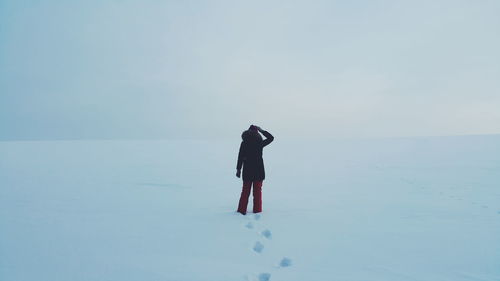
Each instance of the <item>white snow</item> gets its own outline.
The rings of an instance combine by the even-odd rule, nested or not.
[[[263,187],[263,213],[259,216],[250,213],[245,217],[235,212],[242,182],[234,176],[239,140],[229,141],[86,141],[0,142],[0,281],[100,281],[104,280],[131,281],[160,281],[287,280],[391,281],[420,280],[425,281],[500,280],[500,136],[439,137],[394,139],[311,141],[286,141],[277,136],[275,141],[264,150],[267,177]]]

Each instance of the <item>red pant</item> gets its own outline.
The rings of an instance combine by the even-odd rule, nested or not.
[[[253,182],[253,212],[256,213],[262,212],[262,181],[252,181],[254,182],[248,181],[249,182],[244,181],[243,184],[242,190],[239,202],[238,211],[240,213],[245,215],[246,213],[247,206],[251,188]]]

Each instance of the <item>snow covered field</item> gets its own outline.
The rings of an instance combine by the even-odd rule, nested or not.
[[[231,141],[72,141],[0,142],[0,281],[136,281],[168,281],[278,280],[399,281],[412,280],[425,281],[500,280],[500,136],[483,136],[321,141],[286,141],[277,134],[275,142],[264,149],[267,176],[263,189],[263,214],[243,216],[235,213],[242,181],[234,176],[239,139]]]

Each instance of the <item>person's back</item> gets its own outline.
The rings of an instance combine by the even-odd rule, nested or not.
[[[262,158],[263,145],[262,144],[263,141],[262,140],[260,141],[243,141],[244,151],[246,157],[251,158]]]
[[[262,212],[261,193],[262,182],[265,178],[265,172],[262,154],[263,148],[274,140],[274,137],[268,132],[261,129],[260,127],[252,125],[249,129],[243,132],[242,137],[243,140],[240,146],[238,157],[236,177],[240,177],[242,166],[243,168],[243,189],[241,194],[238,212],[245,214],[251,187],[253,182],[254,208],[254,213]],[[259,132],[263,134],[266,138],[264,141],[260,135]]]

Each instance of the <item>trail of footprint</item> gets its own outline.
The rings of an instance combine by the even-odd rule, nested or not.
[[[292,266],[292,261],[291,259],[287,257],[283,257],[280,261],[277,267],[278,268],[284,268]],[[252,249],[255,253],[260,254],[263,252],[264,248],[264,244],[260,241],[256,241]],[[271,273],[263,272],[265,273],[260,273],[258,276],[258,281],[270,281],[271,277]],[[267,229],[265,229],[260,232],[261,236],[269,240],[273,239],[272,238],[272,234],[271,230]],[[254,229],[255,227],[254,223],[250,221],[244,226],[248,229]],[[253,218],[255,221],[259,221],[261,219],[261,215],[259,214],[255,214],[254,213]]]

